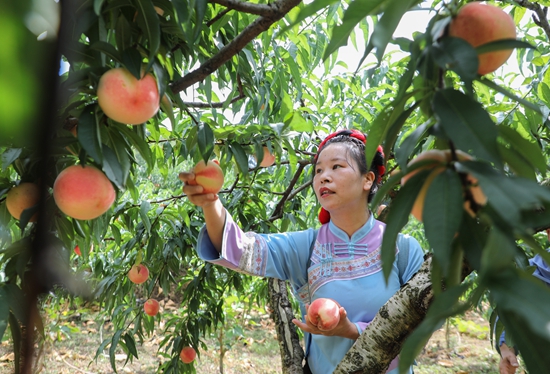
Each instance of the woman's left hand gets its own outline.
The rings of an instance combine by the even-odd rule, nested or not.
[[[338,336],[346,338],[355,340],[359,337],[359,333],[355,324],[348,319],[346,310],[342,307],[339,308],[340,315],[340,319],[338,325],[334,328],[330,330],[323,330],[319,329],[316,325],[312,324],[309,320],[307,316],[307,311],[309,307],[309,304],[306,304],[306,308],[305,323],[297,319],[293,319],[292,322],[298,327],[304,331],[309,333],[327,336]]]

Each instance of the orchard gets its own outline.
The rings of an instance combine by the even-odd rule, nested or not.
[[[544,373],[550,365],[550,290],[532,276],[527,260],[538,253],[550,264],[546,229],[550,227],[550,185],[547,174],[550,155],[550,26],[544,1],[495,1],[488,4],[461,0],[243,1],[123,0],[22,0],[5,3],[0,14],[0,33],[11,38],[2,45],[0,68],[0,342],[8,342],[14,353],[14,373],[32,373],[33,358],[49,335],[44,333],[45,304],[60,299],[99,305],[99,316],[113,325],[113,331],[89,350],[108,356],[113,370],[120,372],[124,364],[114,359],[120,350],[133,360],[140,358],[140,344],[158,328],[164,329],[159,354],[158,373],[193,373],[200,370],[201,353],[211,350],[204,337],[227,326],[228,304],[244,301],[269,310],[276,327],[284,372],[302,372],[302,333],[289,321],[300,316],[296,300],[284,281],[253,277],[208,264],[197,257],[195,246],[204,222],[201,209],[191,204],[183,193],[179,173],[192,170],[206,192],[216,193],[243,230],[267,233],[318,228],[319,205],[312,189],[312,160],[323,137],[337,129],[354,128],[367,134],[367,164],[371,162],[379,144],[385,149],[387,173],[369,208],[387,223],[381,249],[383,275],[388,276],[395,256],[395,243],[400,232],[417,237],[426,254],[424,266],[378,313],[337,368],[336,373],[382,373],[400,352],[400,366],[407,367],[414,361],[432,334],[450,318],[482,306],[489,309],[487,323],[496,341],[504,328],[530,373]],[[178,314],[160,308],[164,298],[177,300]],[[325,305],[310,307],[312,319],[329,315]],[[398,32],[404,23],[416,27],[404,35]],[[422,13],[427,22],[417,22]]]

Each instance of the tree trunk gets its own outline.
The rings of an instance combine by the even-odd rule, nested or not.
[[[429,257],[418,271],[380,310],[355,343],[333,373],[359,373],[378,374],[385,373],[391,362],[400,352],[407,337],[423,320],[434,297],[431,280],[431,257]]]
[[[287,374],[303,374],[302,364],[304,356],[303,350],[300,344],[300,338],[296,330],[296,326],[290,321],[295,318],[290,301],[286,282],[275,278],[268,278],[268,288],[270,304],[272,311],[271,316],[275,323],[281,353],[282,363],[282,373]]]

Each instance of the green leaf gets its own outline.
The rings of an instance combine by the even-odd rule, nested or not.
[[[399,192],[392,202],[392,208],[389,210],[386,221],[387,224],[384,233],[381,252],[383,269],[383,273],[387,281],[390,274],[395,258],[396,241],[399,233],[408,221],[409,213],[411,212],[415,199],[423,185],[427,176],[432,170],[421,170],[408,180]]]
[[[133,336],[127,333],[123,335],[123,339],[129,352],[135,357],[139,359],[137,350],[134,338]]]
[[[129,48],[122,51],[122,62],[125,68],[137,79],[141,79],[142,75],[142,62],[143,62],[141,54],[135,48]]]
[[[14,162],[21,155],[22,149],[20,148],[11,148],[4,151],[3,152],[1,156],[2,168],[4,170]]]
[[[287,32],[291,28],[299,24],[304,20],[312,16],[316,13],[323,9],[327,8],[331,5],[337,2],[337,0],[315,0],[312,2],[307,4],[302,8],[300,10],[298,14],[288,25],[283,27],[280,34]]]
[[[109,350],[109,355],[111,367],[115,373],[117,373],[116,366],[116,362],[115,358],[117,345],[118,345],[121,335],[124,331],[121,329],[116,331],[112,338],[111,343]]]
[[[161,37],[160,36],[160,22],[152,1],[148,0],[134,0],[137,11],[137,15],[136,19],[139,27],[148,41],[149,59],[150,61],[154,60],[154,57],[159,50]],[[202,23],[202,19],[196,21]]]
[[[433,250],[434,257],[442,267],[445,275],[449,273],[450,265],[451,243],[460,226],[463,210],[463,197],[461,181],[456,172],[450,168],[446,168],[442,173],[440,173],[434,178],[427,191],[422,214],[426,236]]]
[[[195,5],[196,17],[194,35],[193,40],[196,41],[199,36],[202,29],[203,21],[205,16],[209,1],[207,0],[196,0]]]
[[[115,38],[116,44],[118,48],[118,51],[123,51],[129,49],[132,44],[132,27],[125,16],[121,14],[118,18],[116,23],[115,32]]]
[[[212,130],[208,124],[204,122],[200,124],[199,123],[197,136],[199,151],[205,163],[207,163],[214,150],[214,134]]]
[[[99,128],[95,115],[86,109],[80,116],[77,135],[79,141],[86,152],[93,158],[95,162],[101,165],[103,164],[103,157],[101,139]]]
[[[544,176],[546,173],[546,160],[538,143],[530,141],[524,137],[515,129],[505,125],[499,125],[497,127],[500,136],[506,140],[517,151],[535,168]]]
[[[101,52],[115,61],[120,63],[122,62],[122,58],[120,54],[113,45],[103,41],[97,41],[90,47],[91,49],[100,51]]]
[[[151,150],[147,142],[143,138],[138,135],[136,131],[135,126],[131,127],[131,128],[125,125],[117,123],[113,123],[112,126],[128,138],[129,142],[135,147],[147,163],[148,169],[152,169],[155,163],[153,157]]]
[[[433,102],[433,107],[438,120],[445,132],[455,144],[457,148],[466,151],[470,150],[478,157],[492,162],[500,168],[502,167],[497,145],[497,138],[498,132],[495,124],[480,103],[460,92],[450,88],[436,92]]]
[[[532,180],[520,177],[506,176],[499,173],[487,164],[473,161],[465,161],[455,163],[456,169],[460,172],[471,173],[478,181],[480,186],[484,193],[488,198],[487,204],[491,206],[510,227],[525,227],[523,222],[520,219],[520,210],[524,209],[532,211],[536,207],[550,201],[550,190],[540,185],[536,182]]]
[[[518,96],[506,89],[498,85],[484,76],[483,76],[478,79],[479,82],[496,91],[523,105],[523,106],[532,110],[539,114],[542,114],[541,109],[535,104],[523,98]]]
[[[530,44],[524,41],[519,40],[515,39],[501,39],[484,44],[479,46],[475,48],[477,53],[480,54],[496,51],[503,50],[518,48],[537,49],[536,46]]]
[[[126,182],[127,173],[123,170],[121,165],[119,162],[115,153],[112,149],[105,145],[103,147],[103,152],[104,160],[102,169],[110,180],[114,182],[116,186],[120,189],[124,189]]]
[[[147,214],[151,209],[151,204],[147,201],[143,201],[140,206],[140,211],[139,211],[141,219],[148,233],[152,232],[151,231],[151,223],[149,218]]]
[[[9,309],[10,311],[9,304],[8,295],[2,286],[1,288],[0,286],[0,342],[4,341],[3,340],[3,337],[6,330],[8,324],[9,314]]]
[[[95,14],[99,16],[101,13],[101,8],[104,2],[104,0],[94,0],[94,4],[93,5]]]
[[[477,72],[479,65],[479,59],[475,49],[474,49],[470,43],[461,38],[447,37],[432,46],[431,51],[433,58],[437,65],[446,70],[449,69],[455,71],[462,79],[466,83],[471,87],[472,81],[478,76]]]
[[[230,148],[231,152],[233,155],[238,167],[241,172],[242,173],[246,175],[248,174],[248,157],[246,153],[242,147],[239,143],[234,142],[230,144]]]

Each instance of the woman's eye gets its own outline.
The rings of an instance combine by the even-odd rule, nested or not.
[[[333,169],[336,169],[342,166],[337,164],[335,165],[333,165]]]
[[[316,170],[316,174],[317,174],[321,173],[321,169],[319,168],[317,169]]]

